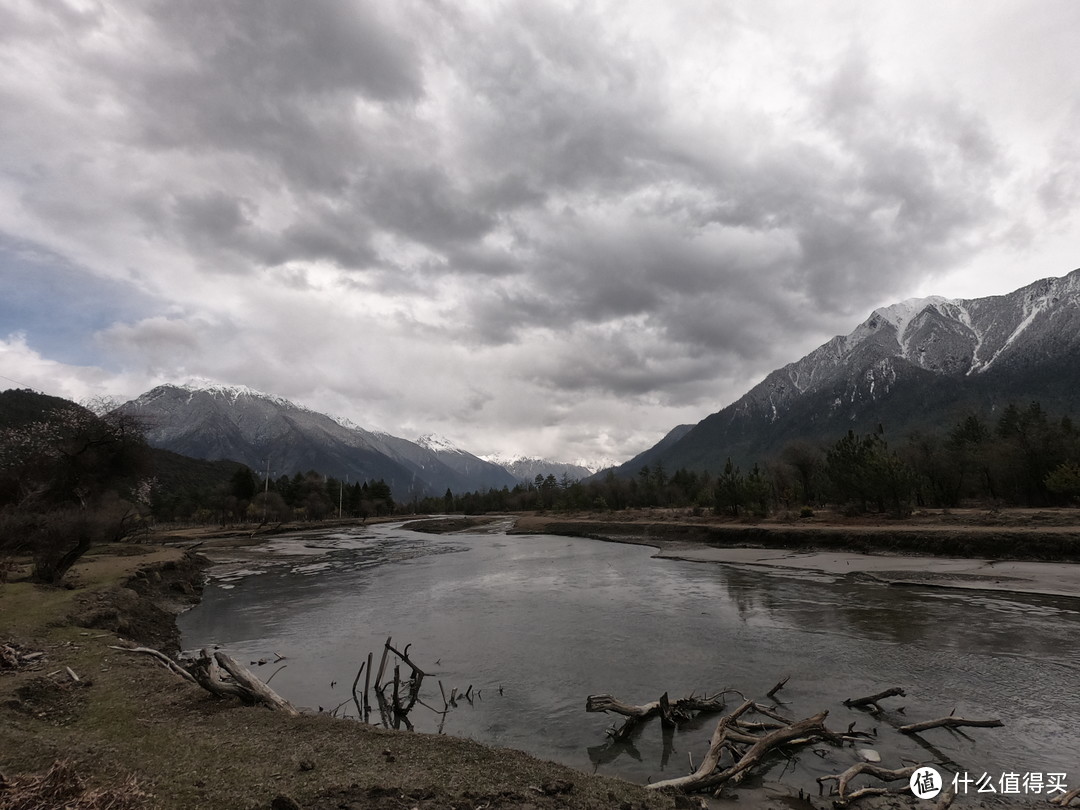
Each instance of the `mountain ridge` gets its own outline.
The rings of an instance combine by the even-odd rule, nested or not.
[[[1062,411],[1077,410],[1080,384],[1076,358],[1080,353],[1080,269],[1065,276],[1042,279],[1006,294],[975,299],[920,298],[878,308],[849,334],[835,336],[800,359],[775,370],[736,401],[710,415],[672,442],[669,436],[615,469],[617,475],[634,475],[642,466],[659,462],[670,468],[721,469],[727,457],[745,465],[777,454],[787,442],[799,439],[829,440],[851,429],[866,430],[882,423],[895,434],[966,411],[989,412],[1011,400],[1040,399]]]
[[[287,475],[314,470],[323,474],[360,481],[383,479],[399,499],[438,494],[446,490],[465,491],[485,488],[491,472],[480,467],[480,472],[489,475],[472,475],[445,463],[438,453],[388,433],[365,430],[348,420],[328,416],[279,396],[242,386],[190,383],[161,385],[122,405],[121,409],[145,420],[147,440],[153,446],[205,460],[227,459],[238,461],[262,473],[269,462],[271,474]]]

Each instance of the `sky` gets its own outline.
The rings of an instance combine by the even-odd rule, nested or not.
[[[474,453],[622,461],[649,447],[677,424],[697,422],[740,397],[770,371],[851,330],[877,307],[914,296],[982,297],[1080,267],[1080,71],[1074,69],[1080,2],[939,2],[641,1],[295,0],[0,0],[0,387],[29,387],[78,400],[104,396],[127,400],[157,385],[198,379],[245,385],[406,438],[437,432]]]

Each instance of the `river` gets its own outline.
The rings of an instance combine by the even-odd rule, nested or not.
[[[879,752],[886,767],[902,767],[901,759],[945,762],[952,770],[999,779],[1003,773],[1067,773],[1066,782],[1080,783],[1080,602],[1069,599],[928,588],[896,588],[823,574],[652,559],[652,548],[575,538],[489,533],[426,535],[386,523],[372,527],[274,538],[260,562],[235,562],[215,567],[199,605],[179,619],[185,645],[192,650],[217,643],[246,663],[285,655],[281,663],[252,667],[265,678],[282,665],[271,685],[295,705],[332,709],[348,699],[357,668],[371,650],[378,658],[388,635],[428,673],[421,698],[441,707],[438,683],[480,693],[446,714],[443,732],[522,750],[578,768],[642,782],[682,775],[705,751],[716,718],[700,718],[665,740],[658,723],[649,723],[626,744],[606,745],[605,731],[616,718],[583,712],[587,694],[608,693],[632,703],[733,688],[757,699],[784,675],[792,676],[780,694],[783,712],[796,720],[828,708],[830,728],[877,729],[878,737],[864,745]],[[816,791],[813,778],[856,762],[853,748],[777,762],[767,777]],[[954,711],[963,718],[1001,718],[1003,728],[927,731],[921,744],[889,726],[940,717]],[[842,700],[902,686],[907,696],[884,701],[890,713],[882,719],[842,706]],[[440,716],[419,705],[410,715],[420,731],[436,731]]]

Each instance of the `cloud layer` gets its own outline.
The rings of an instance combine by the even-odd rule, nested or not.
[[[833,3],[807,10],[790,3],[591,3],[279,0],[13,3],[0,3],[0,275],[17,294],[0,311],[9,376],[51,391],[134,395],[155,382],[201,376],[261,388],[407,436],[436,429],[477,451],[624,458],[648,446],[673,425],[715,412],[772,369],[853,325],[875,306],[920,292],[985,295],[1074,269],[1066,247],[1078,229],[1080,95],[1068,36],[1080,21],[1076,3],[981,5],[977,20],[936,4]]]

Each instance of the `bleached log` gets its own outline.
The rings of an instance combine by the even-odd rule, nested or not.
[[[944,718],[901,726],[896,730],[905,734],[912,734],[939,727],[951,728],[968,727],[1002,727],[1003,723],[999,719],[983,720],[970,720],[953,716],[949,716]]]
[[[235,698],[250,705],[255,702],[251,693],[236,683],[224,680],[222,676],[222,670],[215,658],[204,648],[201,652],[200,657],[193,662],[190,672],[198,684],[215,696]]]
[[[300,713],[289,703],[254,675],[244,666],[223,652],[217,651],[213,656],[217,662],[237,683],[255,696],[255,702],[262,703],[272,709],[291,715],[296,716]]]

